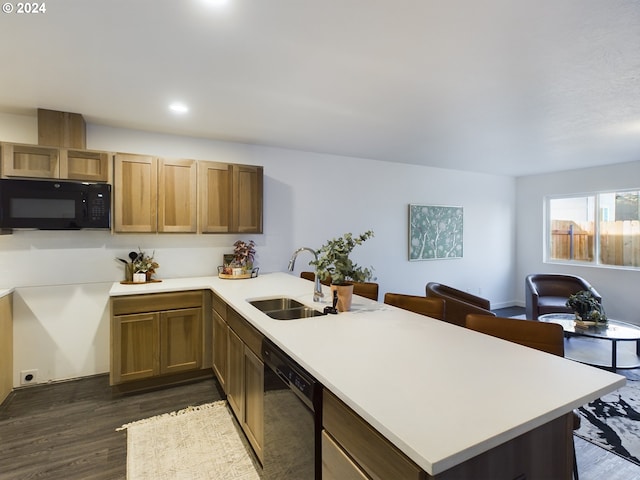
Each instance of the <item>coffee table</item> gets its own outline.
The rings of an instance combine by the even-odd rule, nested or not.
[[[612,349],[610,365],[603,365],[579,358],[572,358],[568,355],[565,357],[584,363],[588,363],[598,366],[603,366],[615,370],[619,368],[636,368],[640,366],[640,361],[630,365],[618,366],[617,342],[622,341],[636,341],[636,355],[640,356],[640,327],[632,324],[620,321],[609,319],[606,325],[598,326],[591,326],[587,328],[582,328],[575,326],[575,317],[573,314],[559,313],[552,313],[539,316],[537,320],[549,323],[558,323],[563,327],[564,331],[567,336],[580,336],[612,341]]]

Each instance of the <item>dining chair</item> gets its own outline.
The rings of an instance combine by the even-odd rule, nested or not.
[[[379,284],[372,282],[352,282],[354,286],[353,294],[357,295],[371,299],[377,301],[379,294]],[[311,281],[315,281],[315,272],[304,271],[300,273],[300,277]],[[330,285],[330,281],[322,281],[321,279],[321,283],[325,285]]]
[[[542,322],[531,320],[524,320],[478,314],[467,314],[465,326],[470,329],[548,353],[564,357],[564,330],[560,324]],[[573,447],[573,471],[575,480],[579,480],[575,448],[575,441]],[[573,430],[577,430],[580,426],[580,415],[573,411]]]
[[[481,297],[476,296],[464,291],[436,282],[428,282],[425,288],[425,293],[428,298],[442,298],[446,303],[445,321],[464,327],[465,323],[466,315],[471,313],[478,314],[493,315],[490,309],[490,301]]]
[[[420,314],[441,320],[444,320],[445,316],[445,300],[438,298],[431,298],[423,296],[411,295],[395,293],[385,293],[384,299],[384,303],[391,305]]]

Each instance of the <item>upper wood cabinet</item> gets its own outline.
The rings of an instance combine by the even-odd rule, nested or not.
[[[195,160],[176,160],[160,159],[158,163],[159,172],[158,179],[158,232],[180,232],[193,233],[197,232],[197,164]]]
[[[110,159],[111,155],[107,152],[83,150],[60,149],[60,178],[64,179],[88,181],[103,182],[108,181],[110,177],[109,173]]]
[[[243,233],[262,233],[263,189],[263,167],[243,165],[232,165],[232,231]]]
[[[148,233],[157,231],[157,193],[158,189],[157,174],[157,158],[151,156],[127,154],[116,154],[114,158],[114,186],[113,190],[114,206],[113,216],[114,220],[114,228],[116,232],[125,232]]]
[[[16,177],[62,179],[85,181],[104,182],[109,181],[109,172],[110,156],[109,152],[71,149],[20,144],[2,143],[2,176],[7,177]]]
[[[193,160],[171,160],[142,155],[124,154],[115,154],[114,165],[114,228],[116,232],[125,233],[186,232],[197,233],[197,163]]]
[[[263,167],[202,161],[199,163],[200,231],[204,233],[262,233],[263,181]]]

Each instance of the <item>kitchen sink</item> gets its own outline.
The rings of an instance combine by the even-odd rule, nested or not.
[[[274,298],[250,301],[249,303],[254,306],[273,319],[282,320],[291,320],[325,315],[324,313],[307,306],[293,299],[285,297]]]

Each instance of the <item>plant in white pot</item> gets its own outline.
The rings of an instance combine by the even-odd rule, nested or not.
[[[332,290],[338,290],[338,311],[349,311],[351,304],[351,299],[353,292],[353,282],[366,282],[372,278],[372,269],[360,266],[353,262],[349,256],[355,247],[375,235],[370,229],[355,238],[351,233],[346,233],[341,237],[328,240],[317,252],[318,259],[310,262],[315,268],[317,273],[322,281],[330,281]]]

